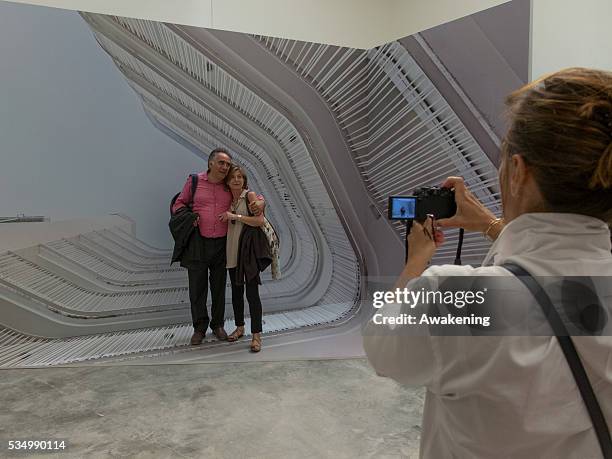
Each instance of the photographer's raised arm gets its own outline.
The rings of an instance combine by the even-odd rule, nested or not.
[[[444,236],[442,232],[435,229],[433,219],[429,216],[423,225],[414,220],[410,233],[407,237],[408,251],[408,260],[403,270],[397,280],[393,288],[398,288],[403,289],[410,280],[419,276],[424,272],[432,258],[436,250],[444,241]]]

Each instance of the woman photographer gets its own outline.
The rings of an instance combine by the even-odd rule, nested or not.
[[[612,222],[612,73],[574,67],[547,76],[512,93],[507,99],[511,125],[502,146],[499,176],[504,218],[498,219],[473,196],[459,177],[449,177],[442,186],[454,189],[458,212],[451,218],[436,221],[440,228],[458,227],[482,233],[494,242],[481,267],[461,266],[426,266],[444,239],[430,219],[422,225],[415,222],[409,237],[409,259],[395,287],[413,289],[429,286],[428,279],[446,276],[512,276],[501,264],[512,262],[536,276],[612,276],[612,261],[609,226]],[[378,373],[406,384],[427,386],[421,443],[421,456],[435,458],[459,457],[574,458],[601,457],[602,452],[594,428],[571,371],[555,336],[409,336],[397,326],[377,325],[370,321],[364,332],[364,346],[369,360]],[[612,426],[612,335],[610,320],[601,336],[573,337],[574,342],[607,423]],[[608,318],[612,317],[612,306],[608,296],[605,308]],[[388,314],[398,305],[387,305]]]

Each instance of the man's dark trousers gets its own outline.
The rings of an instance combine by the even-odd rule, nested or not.
[[[199,266],[188,269],[189,287],[189,294],[194,331],[206,332],[210,322],[210,327],[213,331],[224,325],[226,274],[226,237],[214,238],[206,238],[202,237],[203,247]],[[206,304],[208,291],[208,282],[210,278],[211,302],[211,319],[209,320]]]

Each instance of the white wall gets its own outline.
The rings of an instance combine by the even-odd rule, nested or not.
[[[567,67],[580,66],[612,70],[612,0],[532,0],[532,24],[530,81],[542,75]]]
[[[140,18],[210,28],[293,39],[367,49],[503,3],[510,0],[327,0],[212,0],[39,0],[11,0],[20,3],[25,3],[98,13]]]

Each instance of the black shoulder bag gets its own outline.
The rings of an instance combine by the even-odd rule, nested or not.
[[[612,440],[605,418],[573,342],[562,320],[547,294],[537,281],[523,268],[513,263],[506,263],[501,265],[516,276],[532,293],[540,306],[559,343],[576,382],[588,412],[596,433],[603,455],[604,459],[612,459]]]
[[[190,201],[187,207],[191,210],[193,208],[194,198],[194,197],[198,182],[198,174],[190,174],[191,182],[191,194]],[[172,215],[173,214],[172,209],[177,199],[181,193],[180,192],[175,194],[171,200],[170,205],[170,214]]]

